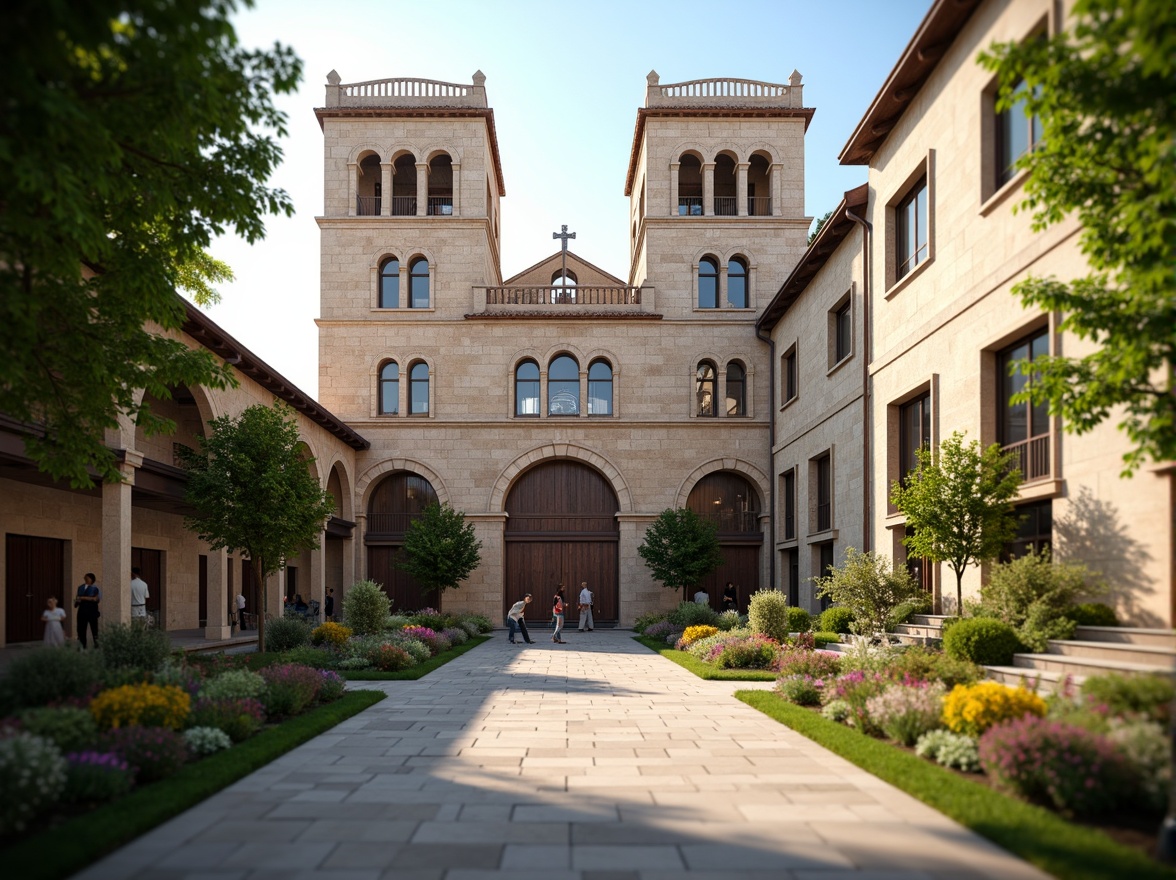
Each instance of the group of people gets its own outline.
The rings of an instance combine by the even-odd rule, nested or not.
[[[518,644],[515,634],[520,632],[526,644],[533,644],[525,620],[525,608],[533,599],[532,593],[526,593],[524,598],[513,604],[507,614],[507,620],[509,631],[508,639],[511,644]],[[552,607],[553,643],[566,644],[562,637],[565,622],[567,601],[564,595],[564,586],[562,582],[557,586],[553,599]],[[578,632],[593,631],[594,627],[593,611],[594,597],[585,580],[578,597],[579,623]]]
[[[98,643],[98,620],[101,615],[100,606],[102,592],[93,573],[85,573],[82,584],[77,587],[73,605],[77,612],[78,639],[83,650],[88,647],[88,635],[96,648]],[[46,610],[40,616],[45,625],[43,640],[46,646],[62,646],[66,643],[63,622],[67,616],[64,608],[59,607],[56,597],[48,597]],[[142,580],[140,567],[133,567],[131,571],[130,591],[132,620],[147,618],[146,606],[150,593],[147,583]]]
[[[738,611],[738,602],[737,589],[733,582],[728,581],[725,585],[722,600],[722,610],[725,611],[731,610]],[[697,604],[709,605],[710,601],[709,595],[705,590],[700,588],[694,595],[693,600]]]

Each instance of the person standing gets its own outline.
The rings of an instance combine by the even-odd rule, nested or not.
[[[132,570],[132,578],[130,583],[131,597],[131,621],[138,620],[146,621],[147,616],[146,605],[147,600],[150,596],[148,585],[141,578],[141,569],[135,566]]]
[[[239,592],[236,597],[235,602],[238,625],[239,630],[243,631],[246,628],[245,623],[244,614],[246,605],[246,601],[242,592]]]
[[[553,603],[552,612],[555,623],[554,633],[552,639],[554,643],[564,644],[566,642],[561,638],[565,620],[565,600],[563,594],[563,587],[561,583],[553,598]]]
[[[507,619],[509,630],[508,639],[510,643],[517,644],[515,636],[517,630],[521,632],[524,641],[529,644],[534,644],[529,636],[529,632],[524,619],[526,605],[532,601],[532,593],[526,593],[523,599],[514,603],[508,612]]]
[[[61,647],[66,643],[62,623],[66,616],[65,610],[57,607],[57,598],[49,597],[47,601],[47,608],[42,614],[41,619],[45,622],[44,643],[45,647]]]
[[[84,575],[84,583],[77,588],[74,604],[77,614],[78,639],[83,649],[87,649],[87,627],[92,635],[94,648],[97,648],[98,636],[98,619],[100,615],[99,605],[101,597],[101,589],[97,586],[95,576],[92,572]]]
[[[325,600],[324,611],[324,617],[325,621],[334,621],[334,603],[333,588],[328,588]]]
[[[701,586],[698,591],[694,595],[693,599],[696,604],[704,605],[708,605],[710,601],[709,595]]]
[[[722,599],[724,611],[738,611],[737,589],[733,583],[729,581],[725,585]]]
[[[592,632],[594,623],[592,611],[593,599],[593,593],[588,589],[588,584],[585,580],[581,585],[581,590],[578,598],[579,618],[578,632],[584,632],[586,627],[588,632]]]

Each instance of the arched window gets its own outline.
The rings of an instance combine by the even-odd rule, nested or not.
[[[576,286],[578,282],[577,275],[571,270],[558,270],[553,274],[551,283],[552,287],[551,298],[551,303],[576,302]]]
[[[588,411],[590,416],[597,415],[613,415],[613,374],[610,364],[603,360],[597,360],[590,365],[588,373]]]
[[[735,308],[748,308],[747,283],[748,269],[741,258],[734,258],[729,261],[727,276],[727,301],[729,306]]]
[[[391,215],[396,216],[415,216],[417,212],[416,203],[416,164],[415,159],[412,155],[406,154],[398,157],[395,161],[393,166],[392,197],[393,195]]]
[[[379,380],[380,389],[379,396],[379,413],[383,415],[397,415],[399,411],[399,365],[393,361],[387,363],[381,368]]]
[[[771,216],[771,169],[770,160],[761,153],[752,154],[749,165],[747,189],[748,211],[748,216]]]
[[[531,360],[527,360],[518,365],[515,376],[515,394],[516,408],[515,415],[520,416],[538,416],[540,412],[540,372],[537,363]]]
[[[453,178],[452,159],[446,154],[440,154],[432,159],[429,164],[427,215],[449,216],[453,214]]]
[[[685,154],[680,157],[679,164],[678,191],[678,215],[683,216],[701,216],[703,212],[702,208],[703,194],[702,171],[700,160],[695,155]]]
[[[704,257],[699,261],[698,280],[698,308],[718,308],[718,264],[712,257]]]
[[[379,216],[381,212],[382,170],[379,157],[373,154],[368,154],[360,162],[357,170],[358,176],[356,183],[356,215],[361,216]]]
[[[726,383],[726,415],[731,416],[741,416],[746,415],[746,399],[745,395],[746,377],[744,368],[739,362],[732,362],[727,366]]]
[[[408,388],[409,394],[409,415],[429,415],[429,366],[424,362],[417,362],[410,367]]]
[[[580,411],[579,388],[579,370],[577,361],[569,355],[562,355],[555,358],[550,364],[548,382],[548,415],[578,415]]]
[[[429,267],[427,259],[423,257],[419,257],[410,264],[409,285],[409,308],[430,308],[430,288]]]
[[[697,404],[696,415],[701,416],[716,416],[717,375],[715,365],[708,361],[703,361],[698,365],[696,377],[696,398]]]
[[[399,287],[400,275],[400,265],[397,258],[392,257],[381,263],[380,270],[379,307],[388,309],[400,307]]]
[[[714,179],[713,185],[714,197],[713,213],[717,216],[736,216],[737,212],[736,181],[736,170],[734,158],[727,153],[717,155],[713,171]]]

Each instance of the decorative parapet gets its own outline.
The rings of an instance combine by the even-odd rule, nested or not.
[[[787,85],[735,78],[712,78],[669,84],[660,84],[660,78],[656,71],[651,71],[647,77],[647,93],[645,107],[651,108],[700,107],[748,107],[803,108],[803,88],[801,75],[794,70]]]
[[[508,315],[539,317],[598,317],[604,315],[639,315],[650,316],[654,308],[654,287],[586,286],[573,287],[549,286],[532,286],[488,287],[476,286],[472,288],[471,312],[466,317],[491,317]]]
[[[393,78],[347,84],[342,83],[339,74],[333,70],[327,75],[326,108],[369,107],[435,107],[488,108],[484,84],[486,77],[480,70],[474,73],[471,85],[459,84],[416,78]]]

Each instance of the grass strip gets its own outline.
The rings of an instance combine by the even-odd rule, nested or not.
[[[751,681],[774,681],[777,677],[777,673],[766,670],[744,669],[721,669],[703,661],[686,652],[677,650],[658,640],[641,636],[634,636],[635,640],[704,680]]]
[[[455,647],[409,669],[391,672],[386,672],[371,670],[340,670],[338,674],[350,681],[362,681],[417,680],[490,639],[488,635],[472,636],[465,644]]]
[[[1104,880],[1108,877],[1176,879],[1176,872],[1156,862],[1136,850],[1120,845],[1094,828],[1072,824],[1051,811],[1027,803],[961,777],[944,768],[788,702],[771,691],[737,691],[735,697],[881,779],[902,790],[1014,854],[1057,877],[1072,880]]]
[[[338,700],[264,730],[244,742],[183,767],[176,775],[140,788],[128,796],[23,840],[0,853],[6,876],[30,880],[53,880],[70,876],[133,839],[149,831],[307,741],[385,698],[383,691],[362,690],[347,693]]]

